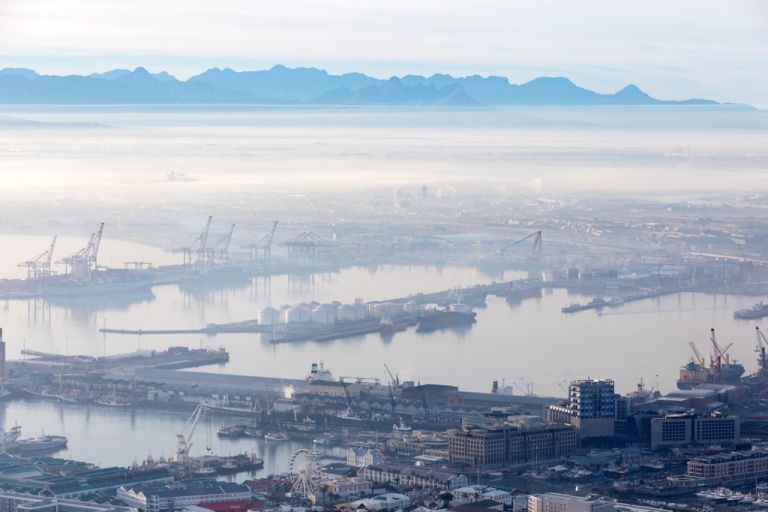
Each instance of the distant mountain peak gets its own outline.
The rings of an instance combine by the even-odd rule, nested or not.
[[[428,77],[414,74],[380,79],[356,72],[335,75],[316,67],[289,67],[277,64],[268,69],[247,71],[213,67],[182,82],[163,70],[153,74],[141,65],[131,70],[119,69],[83,76],[60,76],[38,75],[34,70],[22,68],[8,68],[0,70],[0,102],[11,103],[198,103],[335,104],[541,106],[660,105],[712,105],[717,103],[710,100],[693,99],[678,101],[670,101],[653,98],[633,83],[612,94],[599,93],[579,86],[564,76],[542,76],[521,84],[511,83],[506,77],[473,75],[458,77],[442,73],[434,73]]]

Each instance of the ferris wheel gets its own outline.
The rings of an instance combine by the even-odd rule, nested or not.
[[[300,449],[293,454],[290,460],[289,469],[292,481],[292,486],[288,495],[292,497],[296,496],[310,499],[314,493],[318,485],[320,478],[320,471],[319,464],[310,450],[304,449]]]

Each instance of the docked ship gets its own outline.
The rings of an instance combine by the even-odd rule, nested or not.
[[[66,448],[68,440],[65,436],[47,435],[42,435],[34,438],[21,438],[7,446],[8,453],[25,455],[35,453],[51,452]]]
[[[589,302],[585,304],[573,303],[560,309],[562,313],[573,313],[582,311],[590,309],[602,309],[610,303],[604,299],[599,297],[596,297]]]
[[[243,400],[229,398],[229,395],[225,395],[219,399],[210,399],[203,402],[207,410],[233,415],[250,416],[260,416],[263,411],[258,400],[252,400],[247,397]]]
[[[693,388],[701,384],[733,384],[738,383],[745,370],[744,366],[730,359],[728,352],[732,345],[732,343],[722,348],[717,342],[714,329],[711,329],[710,340],[713,352],[710,356],[709,366],[693,342],[689,342],[694,356],[689,363],[681,367],[677,387],[684,390]]]
[[[738,310],[733,313],[734,319],[741,319],[745,320],[756,319],[762,318],[768,316],[768,304],[765,304],[762,302],[755,304],[752,308]]]
[[[417,317],[417,332],[427,332],[443,328],[455,326],[470,325],[476,322],[476,313],[472,311],[468,305],[464,304],[453,304],[446,309],[425,311]]]
[[[247,426],[245,425],[233,425],[229,426],[222,426],[218,428],[216,432],[217,436],[221,437],[238,438],[244,436]]]
[[[130,407],[135,405],[135,403],[129,400],[119,396],[115,395],[107,395],[99,398],[94,401],[96,404],[109,407]]]
[[[146,292],[150,291],[153,283],[153,276],[145,271],[137,271],[117,269],[102,270],[92,275],[91,279],[83,280],[66,277],[53,280],[49,283],[44,292],[45,297],[51,299],[76,299],[133,293]]]

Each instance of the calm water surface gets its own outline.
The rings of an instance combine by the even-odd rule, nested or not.
[[[195,370],[295,378],[304,377],[312,361],[323,361],[336,375],[385,377],[385,362],[403,378],[457,385],[466,390],[488,391],[494,378],[523,388],[531,381],[538,395],[563,395],[562,385],[572,378],[595,377],[614,378],[619,392],[629,392],[640,379],[665,391],[674,389],[679,367],[690,359],[689,341],[694,340],[705,354],[709,351],[707,332],[713,326],[724,343],[734,342],[731,355],[754,371],[754,322],[735,321],[732,310],[750,306],[759,299],[752,297],[683,293],[629,304],[601,315],[593,310],[566,316],[559,309],[570,302],[589,300],[557,289],[515,305],[491,296],[486,307],[478,310],[477,323],[469,328],[420,334],[411,329],[387,341],[376,334],[335,341],[272,345],[254,334],[208,336],[104,336],[97,332],[100,326],[135,328],[195,328],[211,323],[255,318],[259,308],[309,300],[349,302],[360,295],[368,301],[493,281],[474,269],[452,267],[386,266],[372,269],[358,267],[310,277],[281,276],[252,282],[240,288],[189,294],[172,285],[156,286],[151,297],[116,302],[92,302],[66,306],[28,301],[0,302],[0,324],[4,329],[10,357],[18,357],[22,348],[61,353],[111,354],[149,348],[162,349],[172,345],[224,347],[232,354],[230,363]],[[0,420],[6,427],[18,421],[29,435],[62,433],[71,438],[67,456],[107,464],[121,464],[174,452],[175,434],[187,419],[185,413],[141,412],[39,402],[16,401],[0,406]],[[285,469],[288,457],[300,444],[266,444],[261,440],[224,441],[210,435],[216,425],[202,424],[194,451],[202,454],[208,446],[218,455],[251,450],[266,460],[265,473]],[[3,237],[0,242],[11,249],[3,254],[1,273],[11,274],[13,267],[46,242],[42,237]],[[105,263],[117,259],[111,251],[131,249],[154,261],[173,262],[176,257],[149,247],[104,242]],[[521,272],[507,272],[505,279],[524,277]],[[99,431],[99,444],[88,437]]]

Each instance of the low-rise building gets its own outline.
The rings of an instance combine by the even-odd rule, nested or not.
[[[128,505],[144,512],[165,512],[180,509],[190,505],[197,505],[201,503],[215,503],[238,502],[251,499],[252,495],[250,489],[244,485],[233,483],[213,481],[193,481],[173,488],[166,486],[152,486],[120,487],[117,491],[116,497]]]
[[[48,497],[8,491],[0,491],[0,512],[113,512],[136,512],[136,508],[97,503],[90,501],[82,501],[74,499],[67,499]]]
[[[666,447],[696,445],[709,445],[716,444],[733,446],[740,441],[740,417],[732,416],[725,417],[717,416],[703,416],[691,414],[677,414],[651,419],[650,424],[652,450]]]
[[[388,493],[352,502],[350,505],[350,509],[357,510],[361,505],[370,511],[379,511],[383,510],[392,511],[409,508],[411,504],[411,501],[409,497],[405,495],[396,493]]]
[[[578,443],[575,428],[569,425],[545,424],[528,427],[507,425],[491,429],[468,428],[448,431],[448,439],[449,463],[456,465],[466,465],[478,468],[490,468],[524,464],[535,461],[553,460],[575,453]]]
[[[466,476],[449,472],[433,469],[408,466],[384,465],[380,466],[368,466],[361,469],[358,475],[374,483],[389,483],[403,487],[416,486],[437,491],[447,491],[468,485],[468,480]]]

